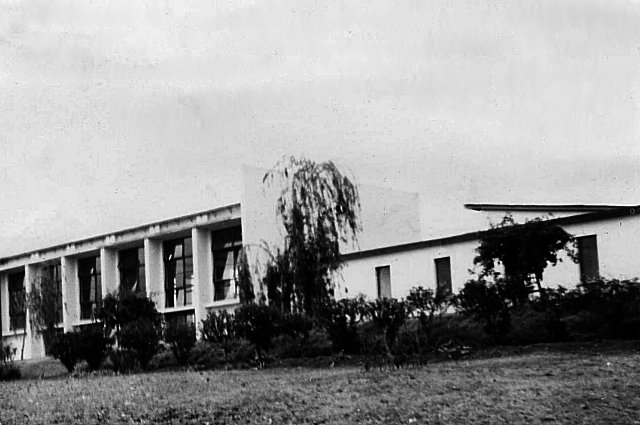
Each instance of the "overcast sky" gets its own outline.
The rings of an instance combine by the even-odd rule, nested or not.
[[[353,171],[359,181],[421,192],[427,236],[448,231],[456,226],[463,202],[640,203],[640,3],[629,1],[401,1],[184,1],[70,1],[45,0],[0,2],[0,256],[215,207],[238,200],[238,170],[242,163],[268,168],[284,155],[305,155],[317,160],[332,159]]]

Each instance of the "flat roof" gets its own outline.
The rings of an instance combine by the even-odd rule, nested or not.
[[[480,238],[488,229],[471,232],[413,242],[387,246],[361,251],[353,252],[341,255],[346,260],[365,258],[380,255],[389,254],[434,246],[470,241]],[[562,225],[581,223],[627,216],[640,215],[640,205],[633,205],[629,206],[609,206],[606,208],[598,209],[585,213],[549,219],[545,221]],[[468,205],[506,205],[504,204],[465,204],[465,208]],[[538,211],[533,209],[523,209],[520,211]],[[492,211],[506,211],[502,209],[496,209]],[[565,211],[580,211],[576,210],[562,210]],[[527,208],[529,206],[521,206]]]
[[[171,224],[179,224],[179,222],[187,222],[202,216],[218,213],[222,211],[236,209],[240,207],[240,203],[235,203],[216,208],[167,219],[127,228],[112,232],[105,233],[90,237],[74,240],[59,244],[20,253],[0,258],[0,266],[20,258],[48,252],[63,249],[71,245],[80,245],[94,241],[103,240],[112,237],[116,238],[128,234],[146,230],[153,227]]]
[[[601,204],[510,204],[488,203],[466,203],[464,207],[471,210],[478,211],[511,211],[534,212],[591,212],[610,211],[622,208],[637,208],[637,205],[623,205]]]

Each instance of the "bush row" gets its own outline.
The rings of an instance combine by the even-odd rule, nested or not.
[[[384,362],[398,364],[409,361],[420,362],[435,355],[459,356],[472,349],[494,344],[524,344],[605,338],[640,338],[640,283],[636,280],[596,280],[580,284],[576,289],[547,289],[523,303],[512,304],[504,280],[490,281],[480,279],[467,282],[458,294],[442,296],[422,287],[413,288],[405,299],[385,299],[369,301],[362,297],[329,301],[315,308],[312,315],[280,311],[266,304],[246,304],[232,312],[212,311],[198,326],[203,340],[196,344],[196,328],[194,324],[175,322],[164,324],[152,301],[144,297],[115,295],[107,297],[99,314],[99,322],[59,336],[50,351],[71,371],[79,360],[85,360],[91,370],[99,368],[106,360],[116,372],[179,363],[205,367],[249,365],[261,367],[276,358],[354,355],[363,355],[367,363]]]

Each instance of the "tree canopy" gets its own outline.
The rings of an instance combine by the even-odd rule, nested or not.
[[[496,273],[495,266],[497,261],[504,266],[504,276],[511,286],[514,294],[514,301],[522,300],[529,296],[534,282],[542,294],[541,282],[545,268],[550,264],[555,266],[560,260],[557,255],[561,251],[565,251],[571,259],[575,260],[574,252],[572,243],[573,237],[558,225],[552,222],[538,218],[519,224],[515,223],[512,217],[507,214],[498,225],[492,225],[490,229],[482,233],[480,246],[476,250],[478,255],[474,258],[474,264],[479,264],[482,268],[482,276],[488,276]]]
[[[341,267],[340,242],[356,241],[361,226],[359,221],[360,203],[357,186],[330,161],[318,163],[305,158],[299,159],[292,157],[279,163],[264,176],[263,182],[270,183],[277,181],[284,183],[276,205],[277,212],[282,222],[286,235],[283,249],[272,255],[272,260],[267,270],[265,287],[269,289],[268,294],[270,301],[287,311],[291,309],[310,312],[314,310],[314,306],[333,296],[334,290],[332,276]]]

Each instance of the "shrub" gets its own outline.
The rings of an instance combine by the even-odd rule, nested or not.
[[[382,338],[381,341],[384,347],[386,354],[391,355],[395,348],[395,345],[400,328],[406,321],[410,312],[410,308],[407,303],[393,299],[384,298],[371,302],[367,303],[366,310],[366,315],[370,317],[375,329]]]
[[[196,342],[196,334],[195,325],[191,323],[178,321],[172,321],[167,326],[165,330],[164,341],[169,344],[174,355],[179,364],[184,365],[188,364],[192,349]]]
[[[101,323],[95,323],[81,326],[76,338],[77,338],[76,345],[79,357],[87,362],[90,370],[96,370],[100,368],[113,343],[113,339],[106,335],[104,327]]]
[[[106,295],[98,312],[98,317],[102,322],[109,333],[114,330],[118,331],[122,326],[140,319],[145,319],[149,321],[158,329],[160,329],[162,319],[152,300],[143,295],[129,292],[116,292]]]
[[[506,341],[511,344],[521,345],[552,342],[559,342],[568,339],[565,323],[561,320],[559,316],[544,308],[537,308],[532,304],[522,306],[511,311],[511,328]]]
[[[21,370],[13,363],[17,350],[18,349],[10,345],[6,345],[2,344],[0,347],[0,381],[6,381],[20,379],[22,375],[21,374]]]
[[[235,321],[237,333],[252,343],[255,348],[258,360],[262,363],[266,353],[271,347],[273,338],[277,335],[279,331],[278,326],[280,315],[279,311],[273,307],[267,305],[247,304],[237,309],[235,313]]]
[[[80,359],[80,350],[78,333],[64,333],[56,336],[53,341],[50,350],[51,355],[62,363],[70,374],[72,373],[76,365]]]
[[[490,337],[494,343],[504,342],[510,328],[510,320],[509,307],[504,287],[504,281],[499,279],[494,283],[490,283],[481,278],[481,279],[468,281],[456,297],[456,305],[461,312],[468,316],[473,316],[483,321],[485,331]]]
[[[450,306],[451,306],[454,298],[450,295],[438,295],[434,296],[434,292],[430,289],[426,289],[420,286],[416,288],[412,288],[407,296],[406,301],[412,314],[417,317],[422,335],[423,343],[427,345],[431,343],[432,335],[435,326],[440,322]]]
[[[358,325],[366,315],[366,300],[361,296],[353,299],[329,300],[317,310],[322,325],[326,330],[335,352],[360,353],[362,346],[358,329]]]
[[[130,350],[137,360],[141,368],[146,369],[149,362],[153,356],[157,351],[160,338],[159,328],[150,320],[146,318],[139,318],[123,325],[119,333],[120,346],[126,350]]]
[[[116,350],[112,350],[109,354],[109,359],[111,363],[111,367],[115,373],[125,373],[134,371],[138,369],[139,363],[135,352],[131,350],[121,349]]]
[[[575,289],[566,293],[562,303],[563,311],[567,316],[567,321],[571,330],[584,336],[589,337],[632,339],[640,337],[640,310],[640,282],[636,280],[613,280],[598,279],[582,283]]]
[[[157,350],[162,328],[161,316],[157,310],[153,301],[143,295],[130,292],[114,292],[106,296],[98,313],[98,317],[104,325],[106,334],[114,334],[119,346],[127,352],[120,354],[112,353],[111,357],[116,359],[116,364],[121,360],[126,363],[133,356],[142,368],[146,369],[149,362]]]
[[[291,337],[297,341],[302,345],[307,341],[313,328],[313,320],[305,314],[299,313],[286,313],[281,317],[279,326],[280,328],[280,332]]]
[[[234,316],[226,311],[223,310],[218,312],[214,311],[210,311],[207,316],[202,322],[200,328],[202,337],[205,342],[220,345],[224,351],[224,361],[227,362],[229,358],[230,347],[231,343],[236,337],[236,333]]]

